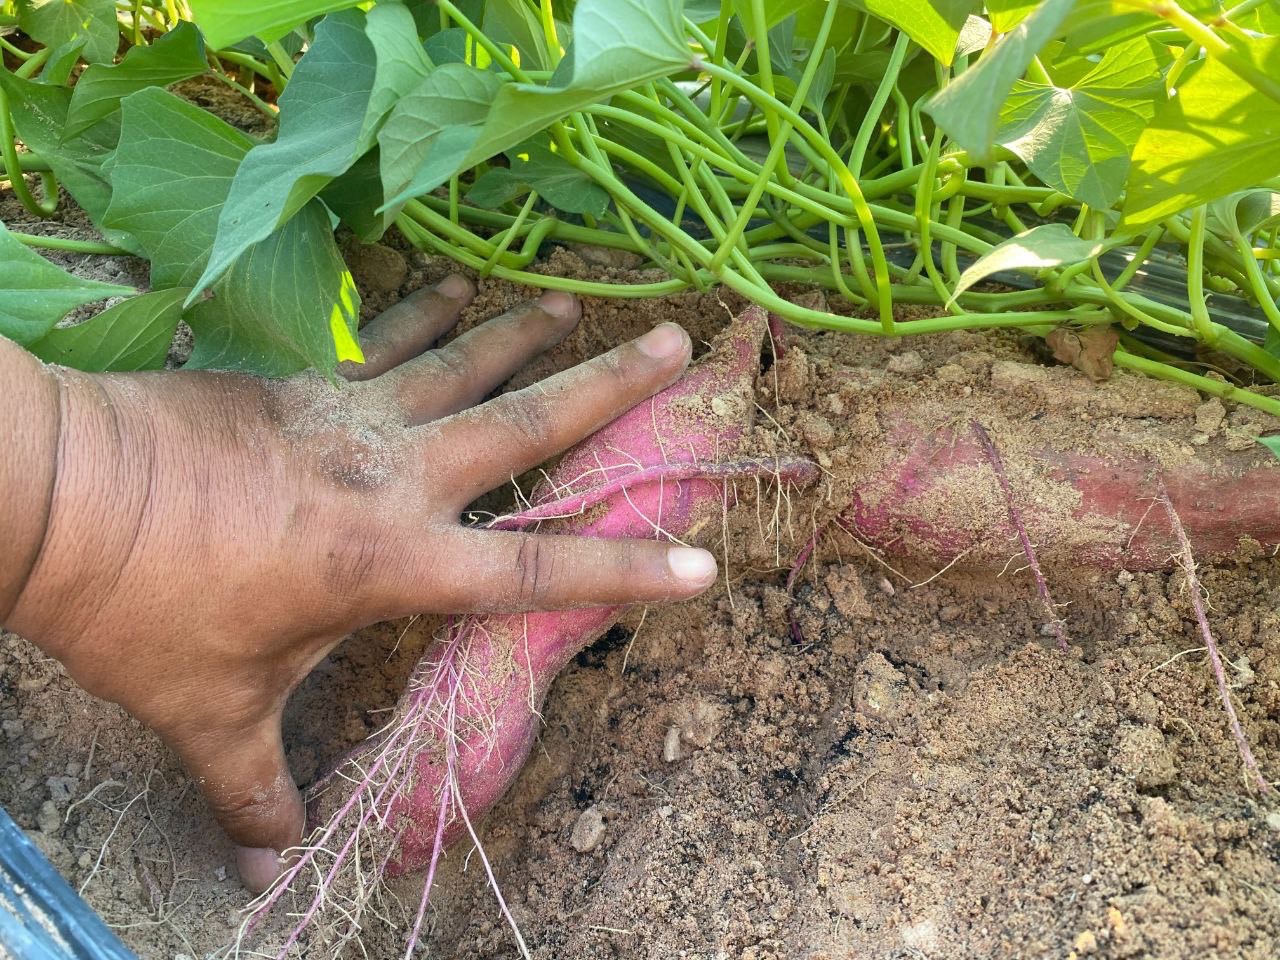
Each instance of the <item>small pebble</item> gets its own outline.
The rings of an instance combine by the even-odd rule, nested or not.
[[[887,362],[887,369],[894,374],[913,375],[922,371],[924,366],[923,359],[917,351],[910,350],[892,355]]]
[[[579,853],[586,853],[596,848],[604,838],[605,832],[605,826],[603,817],[598,808],[594,805],[580,812],[572,828],[570,839],[571,846]]]
[[[668,763],[676,762],[684,757],[681,742],[681,731],[679,727],[673,725],[668,728],[663,745],[663,760]]]
[[[881,592],[888,596],[894,596],[896,593],[896,589],[887,577],[882,576],[878,581],[877,585]]]
[[[61,825],[62,819],[58,809],[52,801],[47,800],[42,804],[37,817],[37,825],[41,832],[48,834],[55,833]]]

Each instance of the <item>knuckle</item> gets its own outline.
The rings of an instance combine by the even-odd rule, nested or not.
[[[525,446],[536,448],[544,447],[551,442],[553,434],[553,420],[544,401],[527,390],[504,395],[497,401],[503,420]]]
[[[623,349],[610,351],[593,359],[590,363],[593,368],[593,373],[601,378],[610,382],[613,387],[619,390],[630,390],[634,384],[634,376],[632,364],[628,362],[629,355],[627,351]]]
[[[522,537],[515,556],[515,584],[517,597],[521,605],[527,607],[537,607],[548,598],[552,590],[556,573],[555,551],[549,548],[540,537],[531,535]]]
[[[382,553],[379,535],[362,524],[344,525],[337,530],[327,546],[324,558],[324,586],[328,595],[342,601],[363,597],[369,586],[376,578]]]
[[[468,350],[463,344],[452,344],[433,351],[428,354],[432,362],[432,373],[439,377],[465,381],[472,366],[472,361]]]

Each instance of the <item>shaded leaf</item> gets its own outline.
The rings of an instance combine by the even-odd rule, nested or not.
[[[1007,270],[1035,270],[1083,262],[1096,256],[1108,246],[1105,242],[1080,239],[1063,223],[1049,223],[1034,227],[999,244],[963,272],[952,295],[951,302],[976,283],[996,273]]]
[[[252,36],[269,42],[279,40],[300,24],[328,13],[356,6],[359,0],[191,0],[190,5],[194,20],[201,29],[210,47],[215,50],[222,49]]]
[[[109,284],[73,276],[18,241],[0,223],[0,334],[21,344],[28,344],[42,337],[69,311],[81,305],[114,296],[131,295],[137,292],[131,287]]]
[[[31,352],[47,362],[92,372],[158,369],[163,367],[182,312],[182,302],[186,293],[184,287],[147,293],[124,301],[77,325],[54,329],[28,346]]]
[[[1147,39],[1139,38],[1112,48],[1094,68],[1069,87],[1018,80],[1002,110],[997,141],[1019,155],[1043,183],[1091,206],[1104,209],[1117,201],[1123,192],[1131,152],[1155,109],[1154,96],[1162,90],[1155,52]]]
[[[205,270],[195,285],[189,302],[226,272],[232,262],[248,248],[281,226],[335,177],[346,171],[371,145],[374,133],[365,122],[376,73],[374,46],[364,32],[364,15],[354,10],[326,17],[317,27],[315,41],[298,64],[279,102],[280,120],[276,140],[253,147],[241,163],[220,214],[214,247]]]
[[[686,68],[692,59],[683,32],[680,0],[583,0],[575,8],[572,45],[547,86],[506,82],[490,74],[455,63],[437,69],[395,108],[380,133],[384,190],[391,205],[435,188],[456,173],[521,142],[571,112],[609,97],[614,93]]]
[[[89,66],[79,78],[72,93],[63,134],[64,139],[73,137],[117,108],[121,99],[133,92],[151,86],[164,87],[205,72],[208,68],[205,56],[203,40],[196,26],[184,22],[149,46],[136,46],[131,48],[119,64],[96,64]]]
[[[373,84],[359,138],[360,143],[371,143],[386,117],[398,101],[412,90],[430,73],[434,66],[417,34],[411,13],[402,3],[382,0],[368,12],[364,29],[375,53],[375,70]]]
[[[69,88],[25,80],[0,69],[0,83],[9,95],[13,119],[19,136],[29,148],[47,162],[57,178],[111,243],[138,254],[142,248],[126,232],[106,226],[102,218],[111,197],[111,189],[102,166],[115,150],[119,135],[119,117],[110,114],[77,136],[63,139],[72,92]]]
[[[484,33],[495,42],[504,46],[514,46],[519,52],[520,62],[525,69],[544,70],[552,69],[553,65],[539,16],[522,0],[486,0],[482,28]]]
[[[359,356],[354,337],[359,300],[334,242],[327,209],[315,199],[283,226],[247,249],[212,290],[212,298],[199,301],[188,318],[197,339],[190,366],[231,369],[271,376],[285,375],[311,365],[329,375],[339,359]],[[238,165],[253,141],[212,114],[160,89],[149,88],[126,97],[121,107],[127,136],[110,171],[117,190],[110,211],[113,222],[126,223],[136,233],[152,259],[152,285],[168,284],[185,288],[201,272],[211,252],[219,209],[228,195]]]
[[[1075,0],[1044,0],[1033,13],[1020,23],[991,50],[944,89],[927,101],[923,108],[966,151],[979,158],[987,156],[995,137],[1000,109],[1016,81],[1022,76],[1037,53],[1052,37],[1074,4]]]
[[[236,170],[253,143],[249,137],[204,110],[154,86],[130,95],[121,104],[123,138],[109,170],[113,192],[103,223],[134,235],[151,261],[152,287],[191,287],[204,270],[213,245],[220,209],[227,197]]]
[[[553,207],[567,213],[601,216],[607,211],[610,198],[605,190],[576,168],[544,145],[526,145],[512,152],[511,167],[490,169],[480,176],[467,194],[467,200],[483,207],[496,207],[528,194],[532,190]]]
[[[109,62],[115,57],[119,43],[118,28],[114,0],[25,0],[19,4],[19,25],[24,32],[45,46],[57,48],[67,44],[83,42],[82,55],[89,63]]]
[[[1249,187],[1280,174],[1280,105],[1236,76],[1219,61],[1211,58],[1181,85],[1174,96],[1160,103],[1135,147],[1122,218],[1126,226],[1140,227]],[[1271,76],[1280,76],[1280,38],[1263,38],[1253,43],[1254,62]]]
[[[351,169],[331,182],[320,194],[320,198],[338,217],[340,221],[348,227],[363,241],[367,243],[378,240],[390,226],[394,219],[391,214],[378,212],[384,203],[379,168],[380,155],[376,147],[353,165]]]

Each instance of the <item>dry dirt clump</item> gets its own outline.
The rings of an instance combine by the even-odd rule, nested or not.
[[[528,945],[538,959],[950,957],[1272,958],[1280,954],[1280,803],[1249,794],[1194,626],[1182,573],[1079,570],[1057,555],[1046,571],[1073,647],[1059,654],[1028,575],[999,567],[1019,549],[1012,541],[990,545],[994,568],[889,559],[833,525],[903,419],[916,434],[962,426],[976,413],[997,442],[1034,539],[1059,536],[1065,491],[1045,485],[1031,459],[1047,440],[1110,457],[1142,449],[1166,464],[1225,454],[1271,424],[1261,416],[1123,375],[1097,385],[1069,366],[1045,367],[1015,334],[965,334],[898,342],[785,330],[781,360],[766,351],[755,400],[762,453],[814,457],[825,481],[806,497],[740,485],[723,546],[729,578],[702,600],[633,613],[575,660],[551,691],[541,740],[511,794],[485,819],[481,836]],[[168,751],[117,708],[92,700],[26,642],[7,634],[0,641],[0,801],[144,960],[202,957],[231,939],[244,904],[228,846]],[[294,777],[307,784],[380,725],[439,622],[419,617],[362,630],[323,662],[290,703],[285,731]],[[1264,773],[1280,777],[1280,563],[1257,549],[1201,571],[1242,722]],[[520,387],[673,318],[704,344],[742,304],[730,293],[636,301],[590,300],[572,336],[513,380]],[[477,960],[515,955],[477,861],[462,843],[450,853],[432,911],[428,955]],[[352,260],[369,315],[454,268],[389,240]],[[637,279],[633,266],[560,249],[537,269],[563,275]],[[935,505],[1004,516],[993,478],[974,476]],[[466,329],[533,293],[505,282],[485,282],[460,327]],[[403,928],[370,929],[361,947],[374,960],[403,956]],[[817,546],[787,593],[787,570],[809,537]],[[413,906],[418,897],[409,878],[392,890]],[[512,495],[502,490],[480,506],[503,511]]]

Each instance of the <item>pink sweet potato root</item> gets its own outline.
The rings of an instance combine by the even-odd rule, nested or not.
[[[1037,479],[1037,490],[1013,484],[1041,557],[1056,565],[1143,568],[1169,567],[1181,544],[1159,509],[1153,512],[1162,479],[1198,558],[1231,557],[1249,539],[1269,551],[1280,545],[1280,465],[1258,465],[1258,456],[1245,453],[1212,462],[1200,459],[1172,465],[1131,457],[1110,458],[1046,444],[1016,457],[1023,474]],[[999,564],[1010,552],[1003,506],[981,516],[948,493],[962,472],[973,477],[975,468],[988,464],[988,456],[977,436],[964,426],[925,435],[904,414],[893,421],[884,449],[868,459],[876,465],[860,481],[842,520],[865,542],[888,553],[942,564],[969,550],[965,564]],[[1051,501],[1036,494],[1051,487],[1058,491]]]
[[[423,729],[391,776],[405,787],[390,792],[386,821],[397,841],[385,868],[390,875],[433,868],[441,848],[470,828],[470,822],[494,805],[516,777],[535,740],[541,719],[538,712],[551,682],[568,661],[617,621],[623,607],[610,607],[551,612],[462,618],[419,664],[396,715]],[[741,443],[754,418],[753,389],[766,322],[764,312],[751,308],[731,325],[708,357],[672,386],[569,451],[534,495],[530,508],[491,525],[602,538],[697,539],[698,531],[718,530],[732,478],[769,476],[803,485],[817,479],[817,468],[809,461],[764,462],[744,456]],[[372,742],[355,761],[366,770],[379,761],[388,763],[385,738]]]

